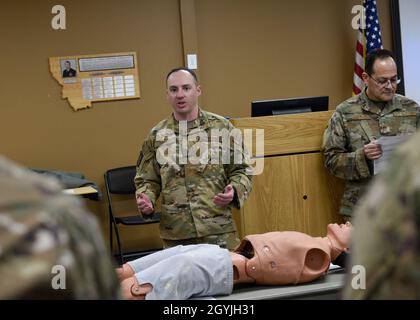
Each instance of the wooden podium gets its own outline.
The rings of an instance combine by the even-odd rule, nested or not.
[[[341,223],[342,219],[338,212],[344,184],[342,181],[330,175],[323,165],[323,156],[320,152],[322,137],[324,131],[333,111],[319,112],[263,117],[232,119],[232,124],[238,129],[264,129],[264,169],[262,174],[253,177],[253,189],[243,208],[234,214],[241,237],[250,234],[287,230],[301,231],[313,236],[325,236],[327,224],[333,222]]]

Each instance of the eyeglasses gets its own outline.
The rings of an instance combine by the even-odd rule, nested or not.
[[[390,82],[392,86],[394,86],[398,85],[401,81],[401,79],[396,76],[397,77],[389,78],[390,79],[384,78],[376,79],[370,75],[368,76],[375,81],[379,86],[384,87]]]

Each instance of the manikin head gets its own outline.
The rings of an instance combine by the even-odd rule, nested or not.
[[[348,223],[337,225],[339,224],[329,224],[327,228],[327,237],[330,241],[331,245],[331,260],[333,261],[343,252],[348,252],[348,248],[350,241],[352,229],[352,226],[350,222],[346,222]]]

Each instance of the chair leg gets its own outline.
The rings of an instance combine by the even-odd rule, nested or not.
[[[123,265],[124,263],[124,259],[121,246],[120,238],[119,234],[118,227],[115,223],[114,226],[114,228],[116,235],[117,242],[119,254],[119,257],[120,265]]]
[[[113,232],[112,227],[113,229],[113,223],[111,219],[110,218],[109,227],[109,233],[110,249],[111,255],[113,255]]]

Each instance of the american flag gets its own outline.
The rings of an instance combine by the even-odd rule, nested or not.
[[[378,17],[376,4],[376,0],[363,0],[364,13],[362,15],[362,24],[360,29],[359,27],[356,49],[353,84],[353,95],[357,95],[363,90],[364,86],[362,78],[362,74],[364,71],[366,55],[376,49],[383,48],[381,37],[381,30]]]

